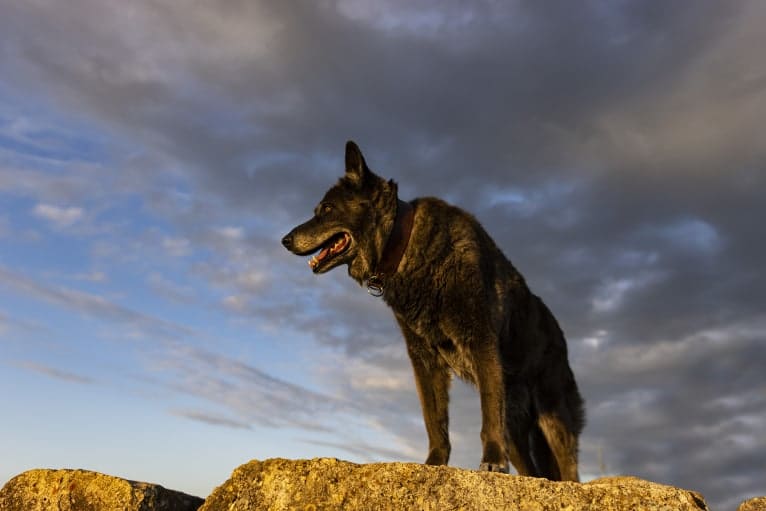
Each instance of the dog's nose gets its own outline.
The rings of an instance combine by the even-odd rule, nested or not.
[[[283,245],[283,246],[289,250],[292,248],[293,244],[293,238],[292,233],[290,233],[283,237],[281,241]]]

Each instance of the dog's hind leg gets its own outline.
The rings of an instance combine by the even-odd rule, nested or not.
[[[585,419],[582,400],[570,371],[567,366],[563,375],[557,378],[553,375],[548,376],[544,381],[549,383],[553,381],[565,381],[556,389],[549,387],[537,387],[534,391],[534,404],[538,414],[537,423],[557,463],[560,479],[566,481],[579,481],[578,466],[578,437],[583,428]]]
[[[529,439],[531,455],[539,477],[544,477],[553,481],[558,481],[562,479],[557,462],[551,449],[539,425],[535,423],[530,430]]]
[[[528,390],[525,385],[521,384],[506,383],[505,431],[506,435],[506,449],[509,459],[519,475],[536,477],[540,475],[531,456],[530,433],[535,425],[531,412],[532,406]]]
[[[568,481],[579,481],[578,466],[578,439],[576,434],[571,429],[567,427],[567,422],[560,412],[563,411],[560,407],[558,410],[541,414],[538,419],[538,424],[546,441],[552,452],[558,466],[558,470],[561,480]],[[563,415],[567,415],[565,411]]]

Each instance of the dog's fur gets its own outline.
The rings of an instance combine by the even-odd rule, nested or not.
[[[403,334],[414,371],[429,442],[428,464],[447,464],[451,450],[448,432],[448,394],[451,371],[479,388],[482,415],[482,469],[507,472],[509,460],[520,474],[559,480],[578,480],[578,438],[584,424],[584,405],[568,362],[566,342],[557,322],[542,300],[530,292],[523,278],[473,216],[436,198],[422,198],[411,201],[414,217],[410,239],[395,273],[384,276],[383,299],[392,309]],[[316,274],[347,263],[350,276],[362,285],[375,274],[397,217],[397,185],[370,172],[358,147],[352,142],[346,143],[346,175],[325,194],[311,219],[291,231],[282,241],[289,250],[301,256],[325,249],[311,265]]]

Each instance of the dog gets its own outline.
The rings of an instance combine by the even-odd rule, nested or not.
[[[427,464],[447,465],[451,449],[448,431],[448,395],[452,373],[476,386],[480,397],[482,455],[479,470],[508,473],[510,461],[519,474],[558,480],[578,481],[578,439],[585,422],[584,404],[568,361],[566,341],[557,321],[541,299],[530,291],[524,279],[477,220],[468,213],[437,198],[419,198],[409,202],[399,200],[395,181],[381,178],[369,169],[359,148],[352,140],[346,143],[345,175],[329,189],[314,210],[314,216],[288,233],[281,242],[293,254],[310,257],[309,266],[316,275],[345,264],[351,277],[376,296],[381,296],[393,312],[404,337],[413,369],[428,438]]]

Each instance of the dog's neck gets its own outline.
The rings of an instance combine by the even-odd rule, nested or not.
[[[408,245],[412,229],[414,216],[414,208],[407,202],[397,199],[397,211],[393,227],[382,253],[381,258],[373,275],[368,279],[366,284],[369,292],[374,296],[382,296],[386,277],[396,273],[404,253]]]

